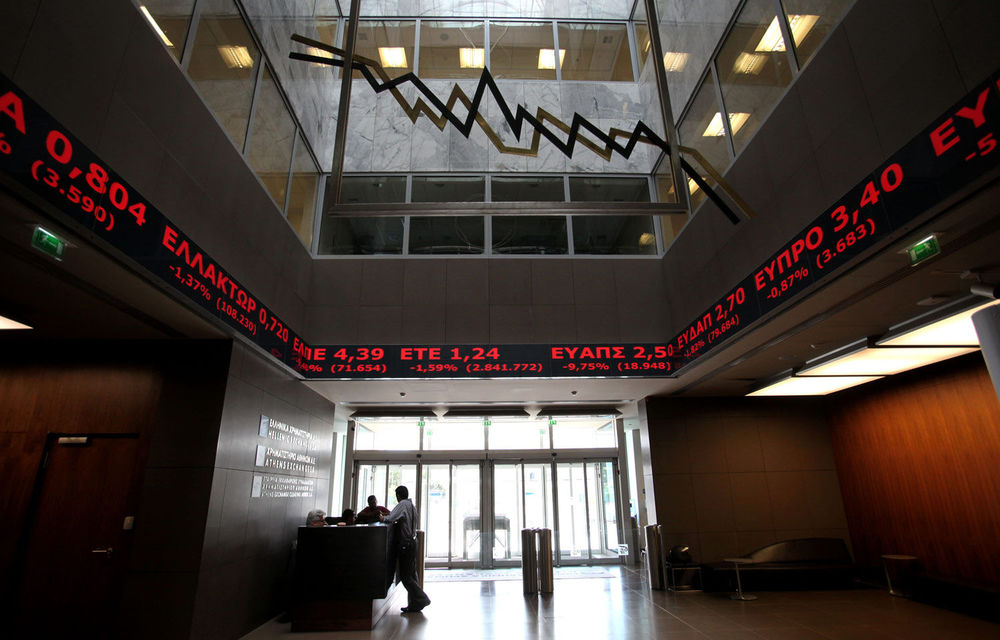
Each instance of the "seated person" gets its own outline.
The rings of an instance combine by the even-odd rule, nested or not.
[[[306,526],[313,527],[320,527],[326,525],[325,516],[325,511],[317,509],[309,512],[306,519]]]
[[[371,494],[367,499],[368,506],[357,514],[357,524],[367,524],[374,523],[379,521],[379,515],[385,516],[390,514],[390,510],[383,506],[377,505],[377,497]]]
[[[336,517],[327,517],[325,520],[327,524],[334,525],[355,525],[355,517],[353,509],[347,508],[342,512],[342,516],[338,518]]]

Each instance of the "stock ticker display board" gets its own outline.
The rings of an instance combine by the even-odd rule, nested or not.
[[[818,283],[824,283],[863,253],[888,241],[891,235],[923,212],[999,165],[1000,74],[994,74],[868,175],[675,336],[663,343],[617,344],[310,345],[247,288],[118,174],[4,76],[0,75],[0,168],[6,179],[36,194],[64,215],[135,262],[167,288],[256,345],[303,377],[323,379],[641,377],[670,377]]]

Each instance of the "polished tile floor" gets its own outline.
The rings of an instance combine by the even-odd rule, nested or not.
[[[885,591],[872,589],[802,592],[760,592],[758,601],[734,602],[725,595],[696,592],[671,593],[650,590],[642,572],[618,567],[609,567],[613,577],[560,577],[557,568],[553,594],[546,596],[524,596],[519,581],[428,582],[425,589],[434,602],[422,614],[403,616],[390,613],[372,631],[291,634],[289,625],[271,621],[246,636],[242,640],[331,640],[352,639],[399,640],[447,640],[539,638],[549,640],[649,640],[661,638],[671,640],[739,640],[882,639],[901,640],[1000,639],[999,625],[888,595]]]

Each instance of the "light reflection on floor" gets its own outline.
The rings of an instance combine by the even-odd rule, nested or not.
[[[270,621],[242,640],[335,640],[348,639],[411,640],[452,639],[456,640],[541,638],[548,640],[652,640],[656,639],[775,640],[870,640],[946,640],[962,638],[1000,638],[1000,626],[896,597],[875,589],[840,591],[760,592],[757,601],[739,602],[728,599],[727,595],[696,592],[674,593],[650,590],[641,571],[612,566],[594,568],[607,570],[613,577],[556,580],[552,595],[523,595],[520,580],[493,580],[473,582],[427,581],[426,590],[433,602],[422,614],[403,616],[391,612],[370,632],[290,633],[290,625]]]

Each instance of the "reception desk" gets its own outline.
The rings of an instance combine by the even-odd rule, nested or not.
[[[394,535],[395,527],[373,526],[358,526],[299,527],[298,533],[292,615],[292,631],[328,631],[372,629],[391,608],[394,596],[401,594],[405,605],[405,590],[394,582],[396,560]]]

